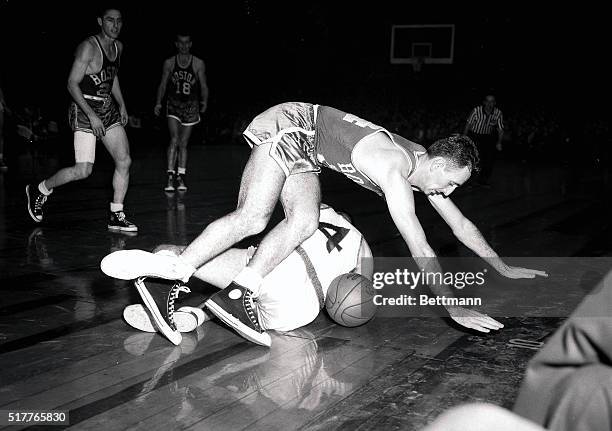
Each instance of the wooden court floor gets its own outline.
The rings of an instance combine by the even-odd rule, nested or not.
[[[193,146],[190,151],[187,193],[171,195],[163,193],[164,155],[162,146],[136,148],[125,212],[141,229],[135,237],[106,232],[105,220],[110,190],[111,165],[102,151],[98,154],[99,165],[89,179],[57,189],[50,199],[45,224],[34,226],[26,215],[23,188],[27,181],[38,179],[64,165],[65,159],[51,155],[37,158],[26,152],[16,154],[8,172],[0,175],[0,410],[69,410],[70,429],[223,430],[349,430],[418,430],[450,406],[471,401],[488,401],[511,409],[527,362],[537,350],[516,346],[515,339],[544,343],[597,280],[586,286],[562,268],[552,268],[549,279],[508,283],[508,301],[524,298],[526,292],[548,301],[546,311],[535,305],[524,315],[505,316],[485,307],[506,326],[495,334],[478,334],[460,329],[442,317],[377,318],[359,328],[343,328],[322,313],[311,325],[289,333],[272,332],[272,347],[268,349],[246,342],[215,320],[184,336],[181,346],[174,346],[161,336],[136,331],[122,322],[122,308],[140,300],[131,283],[108,278],[98,269],[101,258],[115,250],[137,248],[150,250],[159,243],[187,244],[209,222],[229,211],[235,204],[240,172],[248,154],[246,147],[218,146]],[[557,166],[512,162],[499,162],[491,189],[469,188],[455,192],[454,200],[502,256],[531,257],[570,256],[610,256],[610,209],[588,178],[580,181]],[[410,256],[386,211],[383,200],[330,172],[322,175],[325,202],[350,213],[377,256]],[[442,256],[469,256],[422,197],[418,197],[416,209],[433,248]],[[213,291],[208,286],[195,284],[188,302],[198,303]],[[551,286],[560,280],[577,287],[560,301]]]

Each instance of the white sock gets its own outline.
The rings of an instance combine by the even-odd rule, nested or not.
[[[110,211],[113,212],[119,212],[124,210],[124,205],[121,203],[117,203],[111,202],[110,205]]]
[[[261,285],[264,279],[256,271],[249,267],[244,267],[239,274],[237,274],[233,281],[238,284],[252,291],[255,297],[259,296]]]
[[[185,175],[186,173],[186,168],[178,167],[178,171],[177,169],[179,175]]]
[[[38,186],[38,190],[43,194],[47,196],[51,194],[53,191],[53,189],[49,190],[46,186],[44,181],[41,181]]]

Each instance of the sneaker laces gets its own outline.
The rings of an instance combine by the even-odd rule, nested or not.
[[[175,325],[174,318],[174,304],[180,293],[180,292],[189,293],[192,291],[184,284],[176,283],[171,289],[169,293],[167,308],[168,308],[168,318],[172,325]]]
[[[35,202],[35,209],[40,210],[42,209],[42,207],[46,201],[48,196],[42,193],[41,193],[36,197]]]
[[[131,226],[132,224],[131,222],[127,220],[125,215],[124,211],[120,211],[115,213],[116,216],[118,221],[122,223],[126,226]]]
[[[257,330],[261,332],[262,330],[260,326],[259,322],[255,314],[255,303],[257,302],[257,298],[253,298],[253,292],[245,288],[243,299],[243,306],[246,311],[249,318],[254,325]]]

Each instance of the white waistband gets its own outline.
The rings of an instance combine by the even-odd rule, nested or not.
[[[83,97],[86,99],[98,101],[103,101],[107,100],[110,96],[104,97],[96,96],[85,94],[83,94]]]

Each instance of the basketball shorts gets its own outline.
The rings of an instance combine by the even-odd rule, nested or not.
[[[167,117],[173,118],[180,122],[184,126],[192,126],[200,122],[199,101],[195,100],[184,101],[168,98],[166,106],[166,111]]]
[[[319,173],[321,169],[316,160],[315,135],[316,111],[316,105],[305,103],[290,102],[277,105],[258,115],[247,127],[243,134],[250,147],[271,143],[270,156],[274,159],[284,172],[286,176],[308,172]]]
[[[306,264],[303,259],[297,252],[293,252],[264,278],[257,303],[258,318],[263,328],[269,330],[290,331],[306,325],[314,320],[318,315],[321,309],[320,302],[316,289],[311,281],[313,274],[309,274]],[[256,250],[252,247],[249,251],[249,260]]]
[[[102,97],[85,95],[86,102],[91,107],[102,122],[106,130],[118,126],[122,125],[121,118],[117,105],[112,97]],[[69,123],[73,132],[80,131],[93,133],[89,119],[83,110],[74,102],[72,102],[69,109]]]

